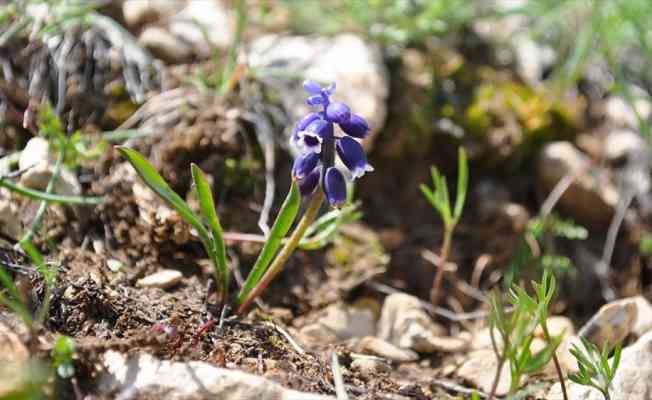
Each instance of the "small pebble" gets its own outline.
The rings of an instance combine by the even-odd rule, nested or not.
[[[135,285],[139,287],[166,289],[176,285],[182,280],[183,276],[178,270],[164,269],[138,280]]]

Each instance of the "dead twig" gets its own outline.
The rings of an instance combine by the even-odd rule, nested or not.
[[[489,395],[481,391],[463,386],[455,382],[450,380],[440,379],[436,379],[431,382],[434,386],[442,388],[442,389],[460,394],[467,395],[477,394],[481,398],[488,398]]]
[[[337,354],[333,351],[332,358],[332,367],[333,377],[335,389],[337,400],[349,400],[344,383],[342,372],[340,367],[338,358]]]
[[[422,307],[432,314],[445,318],[454,322],[486,318],[490,313],[486,311],[479,311],[462,313],[458,313],[438,306],[434,306],[426,301],[420,300]],[[401,292],[401,291],[392,287],[378,282],[368,281],[365,285],[379,292],[387,294],[392,294]]]
[[[272,328],[277,331],[280,335],[284,337],[296,352],[302,355],[306,355],[306,352],[294,339],[288,332],[277,324],[269,321],[265,321],[262,325]]]

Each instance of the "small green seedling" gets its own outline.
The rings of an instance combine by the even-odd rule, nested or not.
[[[577,361],[579,372],[575,373],[569,374],[568,378],[574,382],[581,385],[591,386],[601,392],[605,400],[610,400],[609,388],[619,365],[621,357],[621,345],[619,342],[614,349],[611,364],[609,361],[609,345],[605,343],[601,352],[596,345],[581,337],[584,349],[582,350],[575,343],[570,351]]]
[[[491,313],[489,319],[489,323],[493,349],[498,358],[499,365],[497,370],[493,388],[489,398],[493,398],[504,362],[509,362],[511,379],[509,393],[513,394],[517,391],[526,376],[540,373],[549,363],[561,341],[562,335],[553,337],[545,333],[546,339],[546,346],[538,353],[533,354],[530,347],[535,337],[535,328],[539,325],[545,326],[545,321],[548,317],[549,308],[556,286],[554,276],[549,272],[545,272],[541,284],[533,282],[535,297],[530,296],[522,287],[516,286],[510,290],[509,301],[512,308],[510,312],[507,311],[499,294],[495,292],[491,294],[490,299]],[[499,334],[502,344],[502,349],[499,348],[498,341],[495,337],[495,330]],[[543,330],[547,333],[547,326]]]
[[[73,359],[75,351],[74,341],[69,337],[61,335],[56,340],[51,354],[52,358],[52,365],[61,379],[69,379],[73,377],[75,373],[75,369],[73,363]]]
[[[439,292],[443,279],[444,267],[449,255],[453,232],[461,216],[465,201],[468,184],[468,166],[466,153],[462,147],[458,152],[458,169],[457,192],[454,208],[451,207],[450,197],[445,177],[440,172],[435,166],[431,167],[431,173],[433,184],[433,189],[424,184],[420,185],[420,189],[424,195],[439,214],[444,224],[444,237],[442,246],[440,252],[440,264],[435,276],[432,287],[431,295],[431,299],[434,305],[438,302]]]

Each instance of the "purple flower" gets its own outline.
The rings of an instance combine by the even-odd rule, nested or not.
[[[304,90],[309,93],[314,95],[319,94],[321,94],[321,90],[322,90],[319,84],[313,81],[307,80],[306,79],[303,83]]]
[[[320,180],[321,174],[321,167],[316,167],[312,172],[299,182],[299,190],[302,196],[309,196],[314,192],[318,185]]]
[[[317,153],[307,153],[296,158],[293,165],[292,173],[294,178],[299,180],[303,179],[313,171],[317,166],[321,156]]]
[[[321,153],[323,140],[330,140],[333,136],[333,125],[322,119],[317,119],[312,122],[303,130],[297,132],[296,139],[293,144],[303,153]]]
[[[366,120],[360,116],[355,114],[351,114],[350,119],[346,122],[339,124],[340,128],[347,134],[354,137],[362,139],[366,137],[369,131],[369,127]]]
[[[323,179],[323,189],[330,204],[335,207],[339,207],[345,203],[347,195],[345,179],[341,172],[336,167],[331,167],[327,169]]]
[[[303,196],[307,196],[313,193],[321,181],[321,186],[330,204],[336,208],[346,203],[347,193],[346,182],[343,173],[334,166],[336,153],[350,171],[354,179],[362,176],[367,172],[373,171],[373,167],[369,165],[362,146],[354,138],[363,138],[369,133],[369,126],[364,118],[351,112],[350,108],[345,103],[330,101],[335,89],[335,83],[331,84],[327,87],[321,87],[318,83],[311,81],[305,81],[302,86],[309,94],[306,104],[321,108],[321,110],[308,114],[297,123],[292,134],[290,143],[302,153],[296,158],[292,170],[292,177],[298,181],[300,191]],[[336,123],[346,135],[335,137],[334,130]]]
[[[368,164],[363,148],[356,140],[345,135],[344,137],[337,139],[336,149],[339,156],[342,161],[351,172],[354,179],[362,177],[366,172],[370,172],[374,170],[372,166]]]
[[[341,124],[349,122],[351,114],[349,107],[343,103],[339,102],[332,102],[326,105],[325,110],[326,119],[331,122]]]

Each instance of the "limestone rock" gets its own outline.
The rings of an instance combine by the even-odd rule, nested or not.
[[[182,63],[190,60],[193,54],[191,46],[180,38],[169,32],[165,29],[153,26],[146,28],[140,35],[138,40],[140,44],[158,58],[169,63]]]
[[[166,289],[174,286],[178,284],[182,280],[183,276],[181,272],[177,270],[165,269],[156,272],[152,274],[140,279],[136,282],[136,286],[147,288],[155,288]]]
[[[363,308],[353,307],[342,304],[334,304],[324,309],[322,314],[315,323],[307,325],[300,330],[300,334],[305,337],[308,341],[326,343],[345,340],[358,337],[370,336],[375,333],[376,318],[373,310]]]
[[[360,340],[356,347],[359,352],[371,354],[396,362],[407,362],[416,361],[418,357],[417,353],[408,349],[403,349],[396,346],[379,338],[371,336],[367,336]]]
[[[190,44],[194,53],[198,56],[204,58],[210,57],[213,53],[213,48],[226,48],[231,45],[234,34],[234,22],[232,17],[221,1],[213,0],[204,0],[202,1],[190,1],[187,6],[171,18],[169,28],[170,32],[184,41]]]
[[[613,216],[618,200],[618,191],[605,171],[596,166],[592,165],[588,157],[569,142],[563,141],[548,143],[542,150],[538,162],[538,172],[539,180],[546,191],[550,192],[561,179],[568,174],[575,174],[575,180],[564,193],[559,202],[559,206],[579,222],[599,226],[607,226]]]
[[[122,10],[125,21],[129,27],[136,28],[145,24],[156,22],[160,19],[172,13],[183,3],[179,1],[161,0],[125,0],[122,4]]]
[[[56,155],[51,152],[48,141],[40,137],[31,138],[21,153],[19,160],[19,169],[27,171],[21,175],[20,184],[26,187],[37,190],[45,190],[54,172],[56,161]],[[54,188],[54,193],[65,195],[79,195],[81,192],[81,187],[77,179],[76,175],[62,166],[59,177],[55,183]]]
[[[615,301],[604,305],[598,311],[579,331],[579,336],[584,337],[601,348],[605,341],[611,347],[626,338],[633,331],[637,318],[637,304],[635,298],[627,298]]]
[[[490,349],[482,349],[470,353],[467,358],[456,372],[457,376],[471,383],[476,387],[486,393],[490,392],[493,384],[498,366],[498,362],[495,353]],[[496,395],[503,395],[508,392],[510,384],[510,373],[508,363],[504,363],[496,391]]]
[[[622,350],[620,365],[613,379],[610,392],[611,399],[616,400],[649,400],[652,393],[652,332],[649,332],[643,336],[633,345]],[[602,394],[595,389],[586,386],[582,386],[571,382],[567,382],[569,395],[570,399],[593,400],[603,400]],[[562,400],[560,384],[556,383],[550,390],[546,398],[550,400]]]
[[[0,397],[5,398],[5,396],[10,397],[12,393],[15,394],[22,386],[25,382],[26,363],[27,363],[29,356],[28,350],[17,335],[14,328],[9,326],[0,320]]]
[[[272,400],[334,400],[329,396],[317,395],[290,390],[264,378],[239,371],[219,368],[207,363],[198,361],[184,362],[163,361],[147,354],[129,356],[113,351],[108,351],[103,356],[104,370],[97,381],[100,394],[123,400],[129,400],[143,398],[163,398],[171,400],[200,400],[209,399],[236,400],[249,399]]]
[[[337,86],[334,98],[348,104],[354,112],[366,118],[371,129],[371,139],[382,127],[387,113],[386,102],[389,92],[389,80],[379,49],[353,34],[343,34],[332,37],[285,36],[269,34],[254,40],[249,53],[249,64],[255,68],[263,68],[281,71],[285,74],[295,74],[305,79],[310,79],[324,83],[336,82]],[[285,108],[292,113],[292,120],[296,121],[305,115],[309,108],[304,104],[305,94],[300,84],[288,85],[277,88],[283,93],[282,99],[286,101]]]
[[[609,161],[617,161],[626,159],[639,152],[647,153],[647,144],[641,135],[631,130],[625,129],[619,129],[610,132],[605,139],[604,146],[604,156]]]
[[[466,343],[457,338],[444,338],[445,332],[444,328],[433,322],[423,307],[419,299],[404,293],[396,293],[386,297],[378,325],[378,337],[404,349],[411,349],[418,352],[427,353],[438,351],[457,351],[465,347]]]

